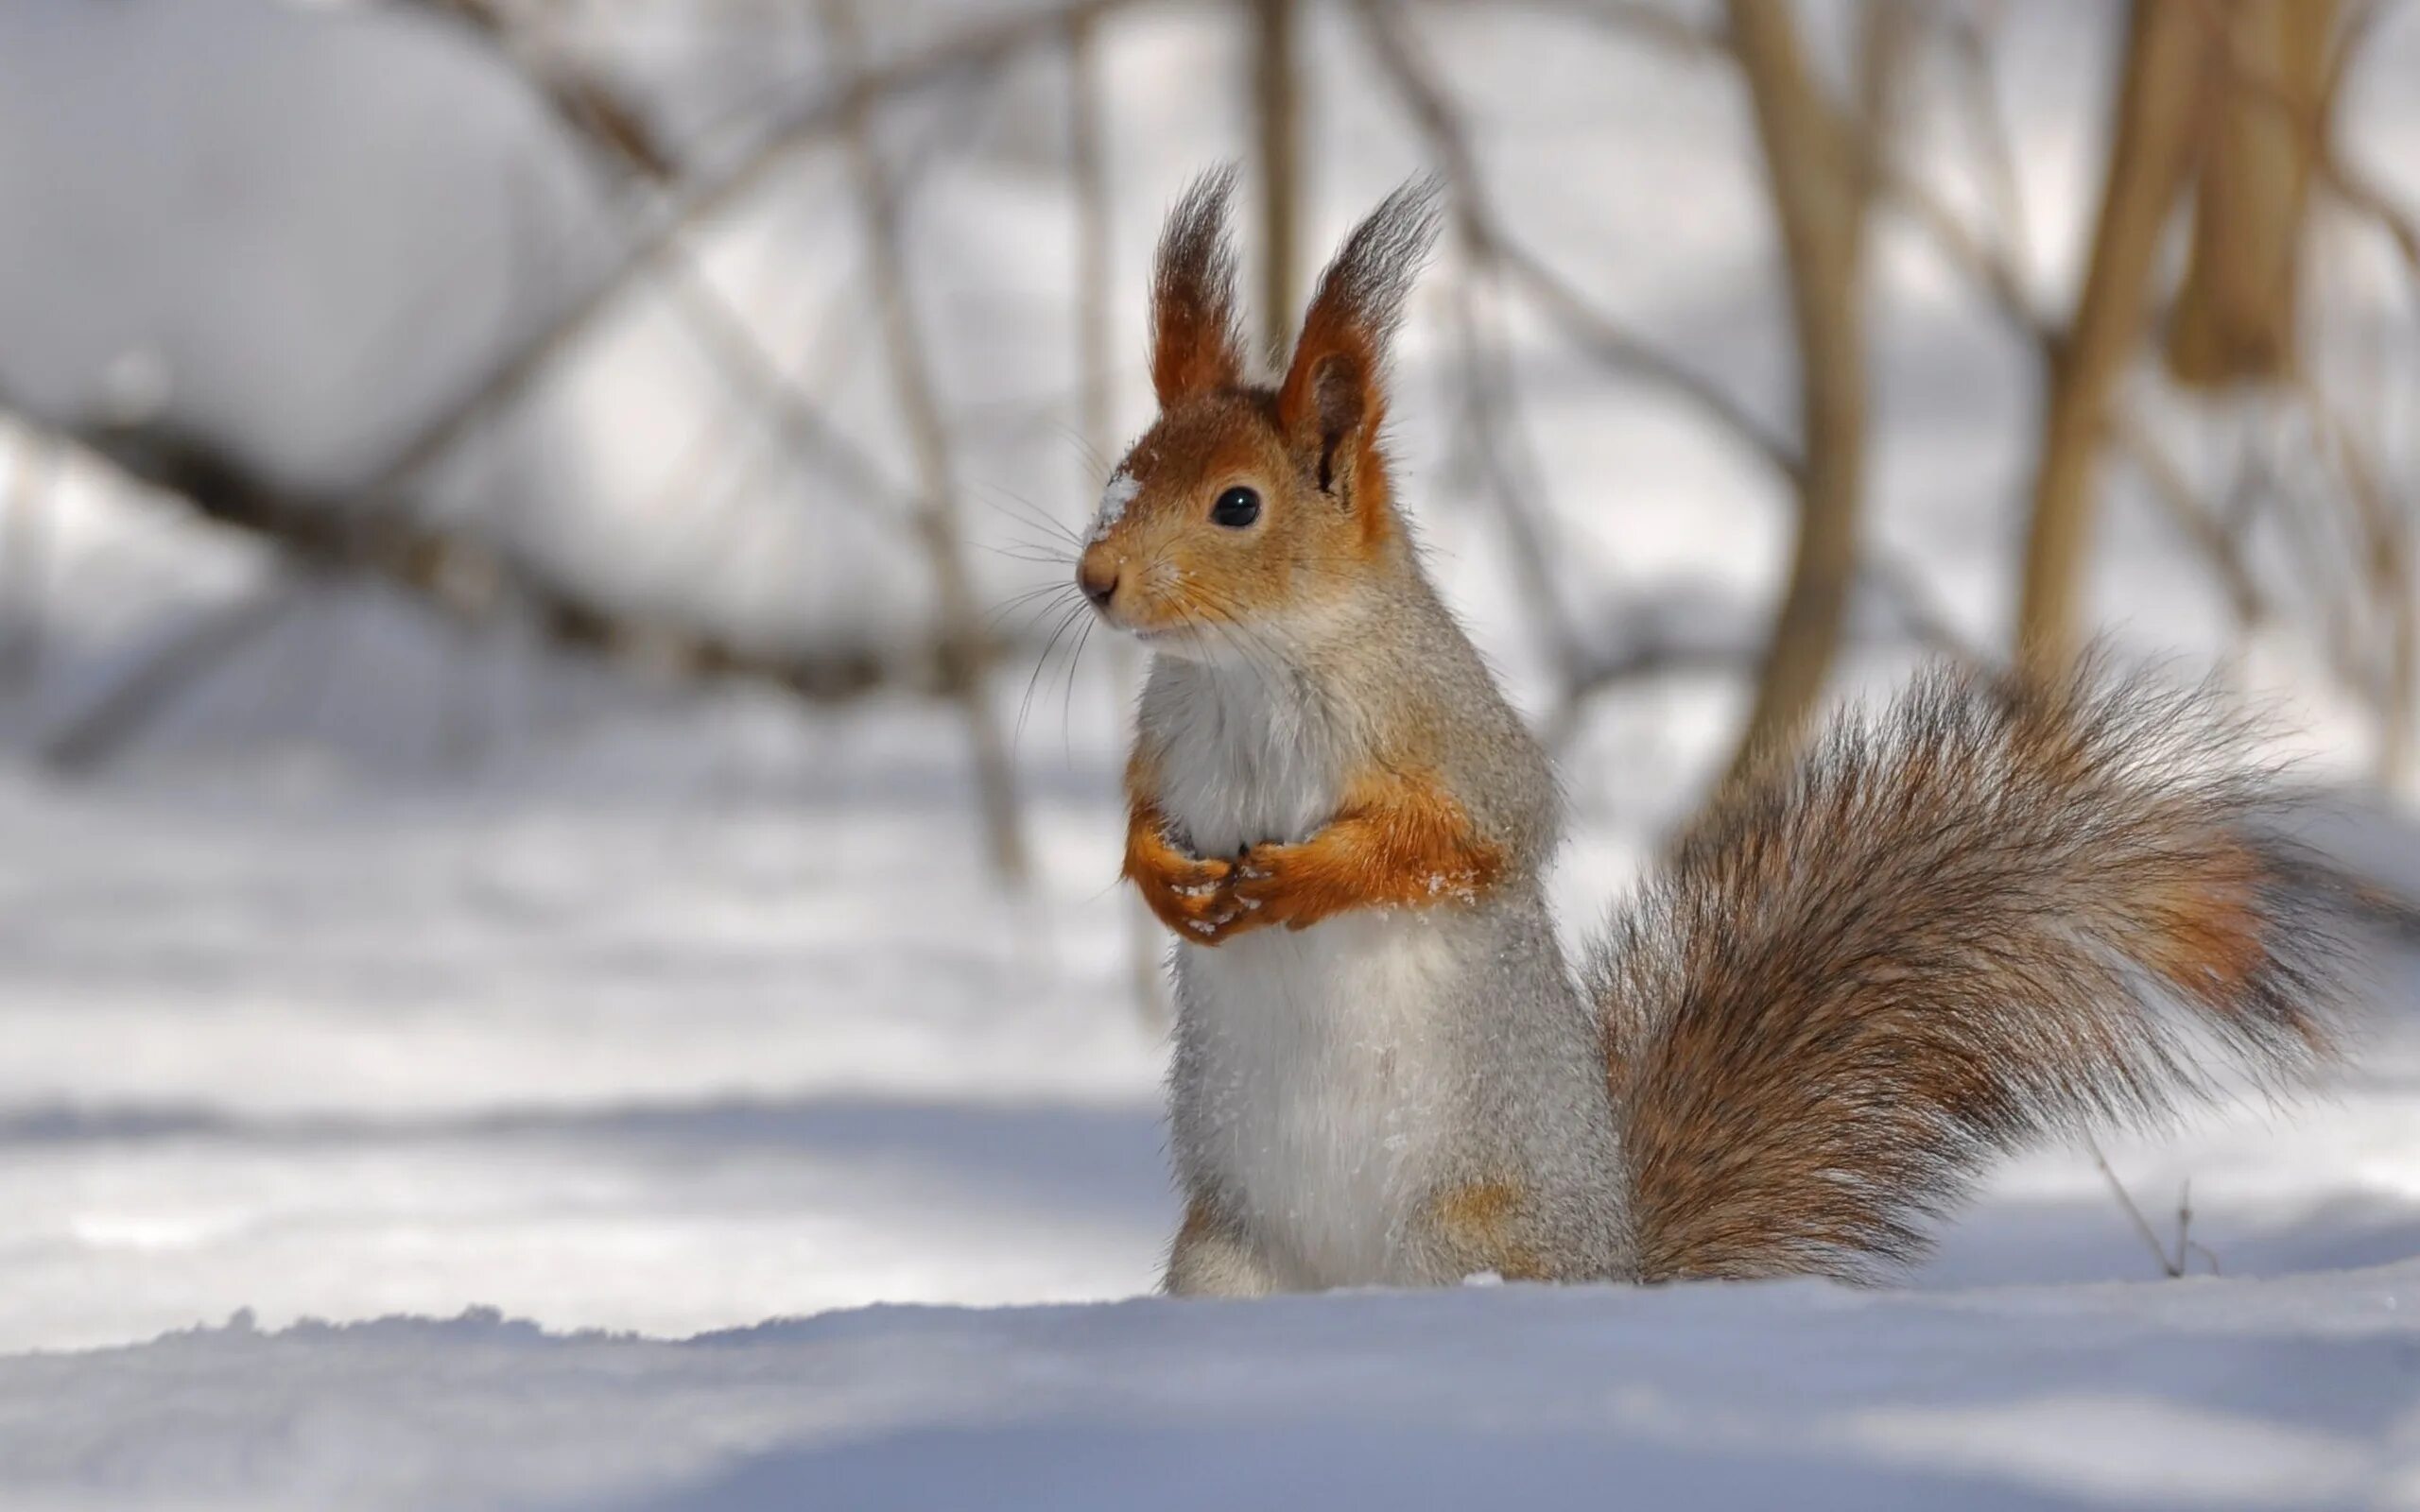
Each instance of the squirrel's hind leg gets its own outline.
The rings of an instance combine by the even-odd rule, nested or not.
[[[1279,1289],[1274,1274],[1247,1234],[1206,1200],[1197,1196],[1188,1202],[1185,1218],[1173,1243],[1162,1287],[1170,1296],[1245,1297],[1267,1296]]]

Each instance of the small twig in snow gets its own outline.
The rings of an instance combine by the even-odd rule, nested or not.
[[[2087,1141],[2086,1145],[2113,1194],[2165,1275],[2172,1280],[2184,1274],[2180,1263],[2170,1258],[2155,1232],[2115,1173],[2097,1143]]]

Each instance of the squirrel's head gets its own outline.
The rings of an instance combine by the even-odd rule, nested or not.
[[[1174,651],[1211,650],[1227,626],[1267,632],[1303,624],[1370,582],[1373,566],[1403,547],[1382,447],[1388,349],[1409,290],[1440,226],[1435,185],[1419,181],[1398,190],[1353,232],[1322,277],[1282,379],[1274,388],[1251,381],[1236,314],[1236,262],[1225,224],[1235,174],[1224,168],[1199,179],[1174,209],[1159,243],[1151,292],[1151,374],[1161,413],[1111,475],[1077,574],[1080,589],[1109,622]]]

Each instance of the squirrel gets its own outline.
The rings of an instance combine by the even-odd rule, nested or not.
[[[2223,1071],[2285,1087],[2330,1060],[2348,988],[2329,872],[2264,821],[2276,796],[2207,696],[2084,671],[2061,680],[1935,669],[1882,713],[1847,716],[1719,794],[1572,971],[1541,881],[1564,824],[1557,776],[1426,573],[1394,493],[1384,442],[1389,344],[1442,216],[1434,185],[1407,184],[1353,231],[1319,282],[1282,379],[1270,388],[1247,372],[1226,222],[1232,169],[1198,180],[1167,221],[1150,284],[1150,371],[1160,414],[1111,475],[1076,575],[1096,613],[1152,651],[1128,769],[1124,875],[1175,936],[1171,1146],[1186,1206],[1164,1272],[1167,1293],[1233,1297],[1365,1284],[1821,1276],[1871,1283],[1912,1264],[1996,1153],[2171,1112]]]

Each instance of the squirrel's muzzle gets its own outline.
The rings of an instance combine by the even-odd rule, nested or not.
[[[1119,563],[1115,554],[1099,543],[1087,548],[1080,559],[1077,574],[1078,584],[1086,597],[1097,609],[1106,610],[1115,596],[1119,579]]]

